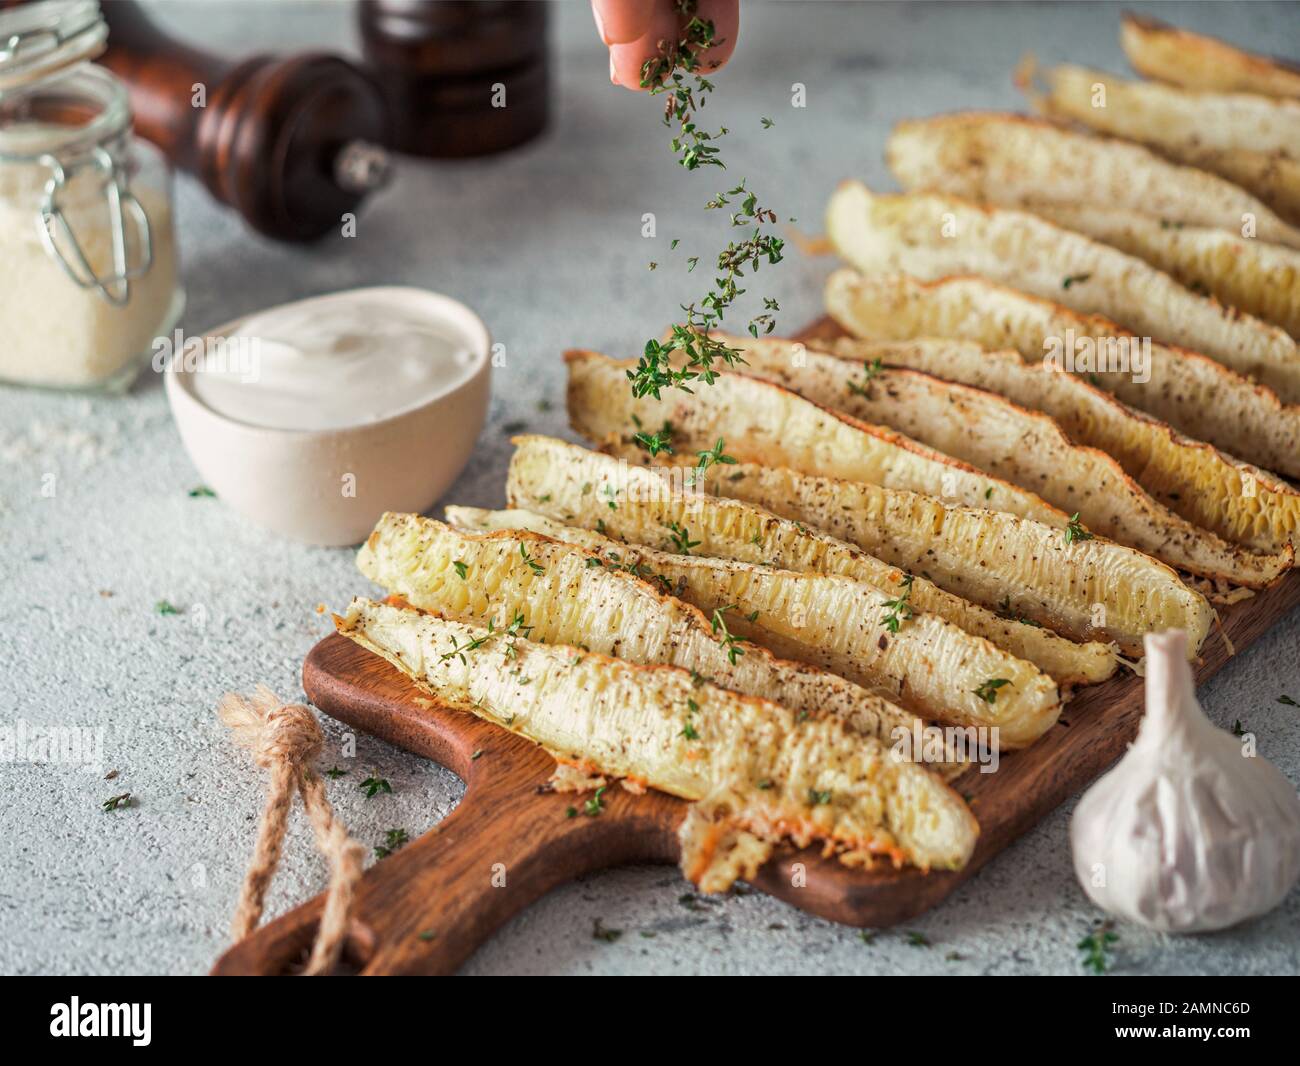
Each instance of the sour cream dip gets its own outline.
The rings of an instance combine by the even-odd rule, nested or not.
[[[481,358],[453,326],[401,289],[358,289],[282,305],[249,316],[219,336],[205,338],[205,351],[196,361],[191,382],[195,398],[217,413],[252,426],[288,430],[334,430],[378,422],[422,405],[462,385],[478,368]]]
[[[485,421],[490,398],[492,347],[489,330],[473,310],[447,295],[411,287],[382,287],[351,290],[267,309],[212,329],[201,338],[158,338],[155,356],[164,366],[165,388],[181,439],[203,483],[223,502],[255,522],[297,540],[319,545],[353,545],[365,539],[384,511],[424,513],[449,489],[470,458]]]

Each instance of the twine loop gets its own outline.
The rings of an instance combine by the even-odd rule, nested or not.
[[[242,886],[231,931],[236,941],[246,938],[260,923],[266,894],[279,861],[294,791],[301,795],[318,847],[330,866],[330,881],[313,948],[304,971],[307,975],[329,973],[337,962],[346,938],[349,913],[362,870],[364,850],[334,816],[321,779],[309,766],[322,749],[323,738],[318,721],[306,705],[283,703],[268,687],[258,684],[251,698],[228,692],[219,702],[218,715],[231,730],[237,743],[249,751],[258,765],[271,771],[271,785],[259,828],[253,857]]]

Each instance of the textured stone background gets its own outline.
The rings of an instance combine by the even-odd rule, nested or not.
[[[124,399],[87,399],[0,389],[0,702],[5,720],[105,727],[106,766],[121,770],[116,782],[65,767],[0,764],[0,971],[24,973],[204,972],[221,950],[263,797],[264,779],[232,745],[212,713],[220,692],[261,682],[298,697],[301,658],[328,626],[312,609],[368,590],[348,551],[301,547],[262,533],[215,500],[187,496],[199,479],[182,449],[157,380],[145,379]],[[361,217],[358,236],[295,249],[255,238],[188,178],[178,180],[179,227],[189,305],[182,324],[192,332],[273,303],[360,284],[413,283],[450,293],[476,306],[509,355],[495,382],[491,418],[471,465],[445,502],[501,506],[509,422],[564,434],[560,349],[579,344],[632,355],[697,288],[667,245],[701,223],[701,205],[719,182],[672,166],[655,102],[611,89],[584,3],[557,10],[555,122],[546,137],[504,158],[449,164],[403,162],[396,184]],[[888,188],[880,152],[893,120],[965,107],[1017,107],[1009,71],[1024,50],[1121,71],[1117,6],[747,4],[740,48],[708,110],[734,130],[724,157],[778,209],[812,233],[833,184],[851,174]],[[933,946],[910,947],[905,930],[879,935],[873,943],[757,894],[686,906],[681,877],[670,867],[613,870],[552,894],[501,931],[466,966],[469,973],[1078,973],[1076,942],[1096,916],[1070,873],[1067,803],[937,910],[912,924]],[[1208,713],[1224,726],[1240,718],[1292,781],[1300,780],[1298,712],[1276,702],[1284,691],[1300,699],[1300,614],[1293,614],[1201,691]],[[462,793],[458,780],[437,766],[361,736],[351,774],[330,786],[340,814],[367,846],[393,826],[418,834],[447,814]],[[1270,916],[1224,935],[1169,940],[1122,925],[1116,970],[1151,973],[1268,973],[1300,971],[1300,893]],[[353,48],[347,4],[169,3],[162,20],[213,47],[319,45]],[[1165,17],[1264,50],[1294,42],[1295,6],[1259,4],[1146,5]],[[789,329],[814,316],[828,261],[794,256],[768,278]],[[272,901],[276,912],[321,890],[325,872],[297,815]],[[373,768],[393,783],[395,795],[367,801],[354,785]],[[128,789],[140,806],[108,815],[100,801]],[[614,945],[592,939],[593,919],[627,934]],[[658,239],[640,237],[641,214],[658,214]],[[790,108],[790,84],[807,84],[808,108]],[[326,719],[332,764],[343,731]],[[57,473],[57,496],[40,496],[41,477]],[[183,610],[176,618],[155,613],[162,598]]]

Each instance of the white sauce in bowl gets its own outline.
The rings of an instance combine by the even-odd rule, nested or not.
[[[334,430],[377,422],[419,406],[456,388],[471,376],[483,357],[453,323],[402,289],[360,289],[283,305],[250,316],[218,338],[210,338],[190,377],[194,396],[214,412],[250,425],[285,430]]]

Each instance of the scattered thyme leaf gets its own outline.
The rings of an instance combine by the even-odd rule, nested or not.
[[[133,803],[130,791],[116,795],[102,802],[101,806],[104,811],[108,812],[131,807]]]
[[[160,600],[155,605],[155,609],[158,614],[163,616],[176,615],[181,614],[180,610],[167,600]]]
[[[1008,679],[998,678],[990,678],[981,683],[977,688],[972,690],[974,694],[985,702],[991,705],[996,703],[998,689],[1011,683]]]
[[[883,606],[888,609],[886,614],[882,616],[882,621],[886,629],[893,633],[898,633],[903,622],[911,619],[914,615],[914,611],[909,602],[913,583],[913,575],[906,573],[902,579],[903,592],[898,598],[886,601]]]
[[[861,385],[851,380],[848,384],[848,390],[851,395],[857,395],[867,398],[871,398],[869,387],[870,382],[883,370],[883,360],[879,357],[870,363],[864,361],[863,365],[864,371],[864,377]]]
[[[385,844],[374,847],[375,856],[380,859],[386,858],[394,852],[401,849],[410,840],[406,829],[399,828],[387,830]]]
[[[336,779],[347,774],[348,771],[340,768],[336,765],[323,773],[332,779]]]
[[[188,496],[192,498],[214,498],[217,496],[216,492],[206,485],[200,485],[188,491]]]
[[[586,816],[591,817],[597,816],[604,810],[603,795],[606,791],[608,786],[602,786],[595,790],[594,796],[585,801],[583,812]]]
[[[367,798],[372,798],[380,793],[392,794],[393,790],[389,782],[385,779],[372,775],[370,776],[357,787],[366,793]]]
[[[1095,974],[1104,974],[1112,963],[1113,947],[1120,937],[1113,930],[1113,922],[1108,920],[1095,923],[1093,929],[1079,941],[1077,947],[1083,954],[1081,961],[1083,967]]]
[[[1075,512],[1070,518],[1064,533],[1065,543],[1068,545],[1075,542],[1093,539],[1094,535],[1083,527],[1079,521],[1080,512]]]
[[[520,542],[520,554],[523,560],[535,574],[541,574],[545,572],[545,568],[531,557],[528,552],[525,544]]]

